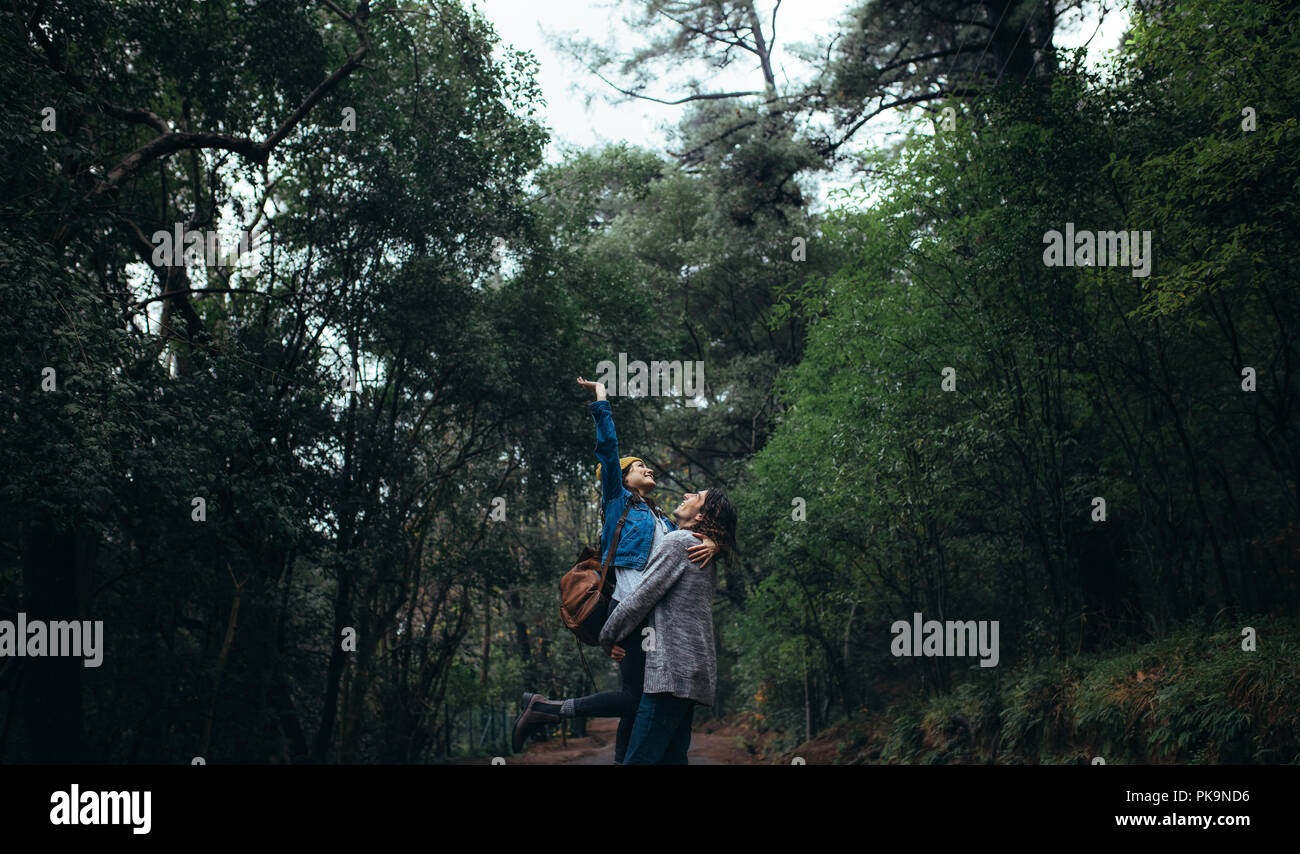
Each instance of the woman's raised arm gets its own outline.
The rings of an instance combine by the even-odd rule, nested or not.
[[[595,392],[596,399],[589,406],[596,428],[596,437],[595,456],[600,465],[600,475],[602,491],[602,500],[605,504],[623,495],[623,488],[618,443],[612,415],[612,410],[606,396],[606,389],[603,383],[591,382],[579,377],[577,381],[579,385]]]
[[[577,377],[577,383],[582,387],[594,392],[596,400],[607,400],[607,390],[603,383],[598,382],[588,381],[581,377]]]

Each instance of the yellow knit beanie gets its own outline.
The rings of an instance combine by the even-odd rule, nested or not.
[[[626,470],[629,465],[633,462],[638,461],[644,462],[641,458],[633,456],[627,456],[620,458],[619,463],[620,471]],[[598,462],[596,470],[597,481],[600,482],[601,470],[601,466]]]

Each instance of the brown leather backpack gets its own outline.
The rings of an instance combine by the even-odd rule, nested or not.
[[[621,516],[605,560],[599,561],[599,552],[589,546],[583,547],[578,556],[578,561],[559,581],[561,598],[560,613],[565,626],[571,630],[582,644],[598,645],[600,633],[608,616],[608,609],[613,590],[613,580],[608,577],[609,564],[614,559],[625,522],[632,503],[629,499]]]

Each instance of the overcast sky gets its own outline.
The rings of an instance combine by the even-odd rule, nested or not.
[[[551,46],[544,33],[572,33],[601,42],[609,40],[624,46],[632,44],[636,34],[622,23],[618,2],[581,0],[474,0],[474,4],[493,24],[505,44],[532,52],[540,64],[538,78],[546,103],[542,116],[553,132],[547,159],[558,160],[566,146],[584,147],[624,140],[662,151],[667,144],[669,127],[674,126],[687,107],[662,105],[618,95],[570,57]],[[778,81],[807,80],[811,72],[789,49],[795,44],[814,44],[837,31],[837,22],[853,4],[848,0],[784,0],[778,15],[773,62]],[[1104,51],[1116,48],[1129,18],[1118,10],[1107,15],[1089,46],[1089,65],[1102,61]],[[762,82],[755,62],[736,62],[725,76],[707,78],[711,86],[759,90]],[[1081,19],[1073,15],[1064,22],[1055,42],[1064,48],[1084,44],[1097,28],[1097,17]],[[871,137],[879,140],[897,131],[897,121],[886,113],[866,127]],[[684,94],[683,74],[675,87],[669,80],[646,93],[670,99]],[[768,23],[774,0],[757,0],[762,20]],[[612,93],[620,100],[612,103],[605,97]]]

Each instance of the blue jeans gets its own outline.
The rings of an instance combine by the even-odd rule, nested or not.
[[[629,743],[624,765],[686,765],[691,736],[691,725],[696,702],[688,698],[680,698],[668,693],[644,693],[641,698]]]

